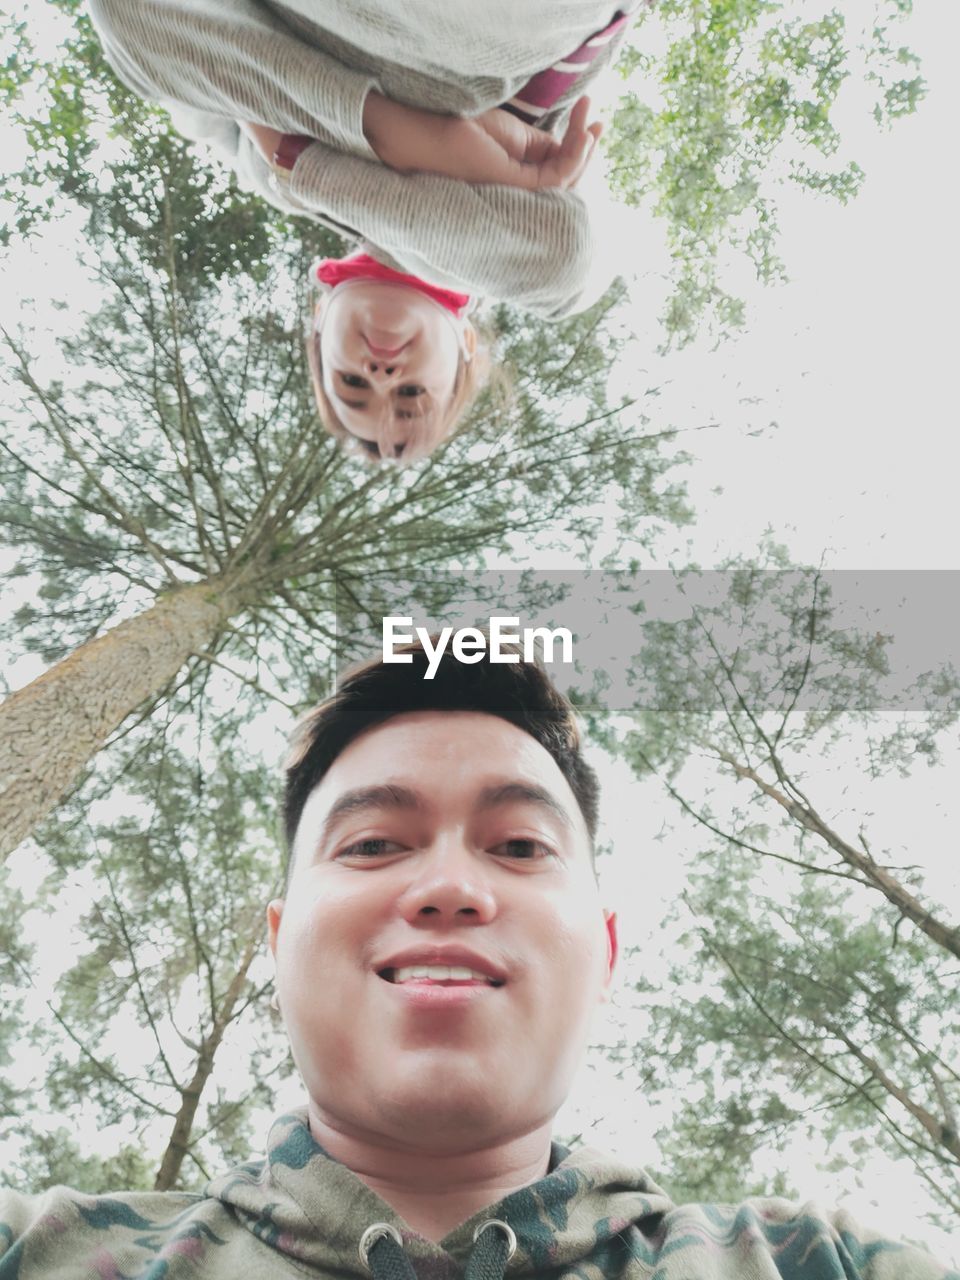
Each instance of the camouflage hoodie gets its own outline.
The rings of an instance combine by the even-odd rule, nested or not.
[[[557,1280],[827,1280],[960,1280],[919,1249],[891,1242],[861,1228],[844,1214],[778,1199],[755,1199],[739,1205],[676,1205],[643,1173],[586,1148],[569,1152],[554,1143],[548,1176],[472,1217],[436,1244],[412,1232],[385,1202],[346,1167],[328,1156],[309,1134],[304,1111],[281,1116],[271,1128],[266,1159],[239,1166],[211,1182],[204,1193],[142,1192],[90,1196],[59,1187],[37,1197],[0,1193],[0,1280],[239,1280],[312,1276],[335,1280],[439,1280],[508,1280],[547,1275]],[[385,1233],[369,1244],[366,1266],[357,1255],[362,1236],[377,1223],[394,1228],[400,1242]],[[478,1227],[492,1219],[505,1225],[486,1228],[474,1239]],[[517,1244],[511,1254],[510,1230]]]

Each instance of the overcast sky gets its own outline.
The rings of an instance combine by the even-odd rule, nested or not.
[[[960,6],[921,2],[901,30],[904,41],[920,55],[930,92],[914,117],[899,121],[890,132],[876,129],[859,86],[850,83],[841,100],[842,153],[855,158],[867,174],[863,192],[848,206],[785,186],[781,200],[781,254],[792,280],[782,287],[750,289],[747,333],[713,353],[703,344],[661,362],[648,356],[657,335],[642,278],[634,285],[637,343],[633,357],[663,389],[658,406],[682,425],[720,424],[684,441],[698,456],[689,480],[698,515],[695,531],[677,541],[704,565],[755,546],[766,528],[772,527],[799,560],[849,568],[960,568],[956,507],[958,444],[958,291],[956,134],[960,110],[960,79],[956,72]],[[657,261],[656,229],[647,223],[651,261]],[[846,0],[841,11],[864,13],[863,0]],[[750,436],[773,420],[778,428]]]

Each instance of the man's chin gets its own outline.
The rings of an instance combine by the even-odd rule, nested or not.
[[[425,1064],[408,1073],[401,1071],[380,1082],[376,1097],[376,1108],[379,1121],[385,1131],[440,1153],[451,1153],[475,1141],[482,1145],[503,1130],[506,1090],[497,1090],[488,1078],[479,1078],[475,1068],[458,1072],[451,1070],[450,1065],[437,1063],[433,1069]]]

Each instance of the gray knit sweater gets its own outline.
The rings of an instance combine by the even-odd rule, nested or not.
[[[591,272],[594,238],[590,208],[577,192],[531,192],[497,184],[471,184],[430,174],[400,174],[381,164],[363,136],[362,115],[366,94],[374,88],[396,101],[469,117],[508,101],[537,72],[559,61],[609,22],[618,6],[614,0],[409,0],[400,5],[384,0],[291,0],[283,5],[265,0],[91,0],[91,13],[108,58],[121,78],[136,92],[169,107],[178,128],[188,136],[211,143],[249,185],[284,211],[310,215],[347,237],[359,239],[380,259],[435,283],[492,299],[512,302],[545,317],[558,318],[589,306],[609,283]],[[297,159],[287,194],[274,190],[269,166],[236,123],[247,120],[318,139]],[[572,103],[616,54],[615,39],[541,123],[544,128],[561,128]]]

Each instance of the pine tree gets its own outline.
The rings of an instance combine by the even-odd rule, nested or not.
[[[677,807],[685,842],[692,845],[687,884],[665,928],[680,941],[666,983],[638,982],[637,998],[650,1019],[643,1046],[622,1045],[619,1054],[639,1070],[648,1098],[660,1097],[673,1115],[661,1132],[661,1155],[674,1169],[684,1195],[722,1199],[735,1186],[762,1189],[754,1168],[758,1154],[802,1133],[828,1139],[845,1169],[880,1150],[910,1161],[949,1221],[960,1209],[960,1141],[958,1137],[960,1029],[954,998],[960,929],[955,907],[926,886],[924,849],[898,851],[868,812],[857,812],[836,779],[874,779],[888,789],[953,748],[960,711],[960,678],[947,664],[907,682],[893,662],[899,651],[894,610],[871,625],[869,603],[840,576],[791,565],[781,548],[767,546],[756,562],[735,561],[723,572],[678,574],[675,616],[637,604],[633,702],[623,719],[596,723],[611,748],[630,762],[639,777],[657,778]],[[893,575],[887,592],[899,598],[904,588]]]

